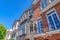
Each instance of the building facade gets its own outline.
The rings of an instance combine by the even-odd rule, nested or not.
[[[19,20],[15,20],[12,27],[12,34],[11,38],[14,38],[12,39],[16,40],[16,36],[18,35],[16,35],[18,27],[19,27]]]
[[[31,8],[27,10],[23,13],[23,14],[20,19],[20,26],[17,31],[17,38],[16,36],[17,39],[15,40],[33,40],[31,36],[33,31],[33,9]]]
[[[37,27],[35,27],[36,29],[36,34],[34,35],[34,39],[37,40],[60,40],[60,0],[37,0],[39,1],[35,0],[33,3],[34,9],[34,25]],[[35,25],[35,24],[36,24],[37,25]]]
[[[19,23],[18,27],[16,31],[14,31],[16,35],[15,38],[15,40],[60,40],[60,0],[34,0],[32,4],[31,8],[30,8],[24,12],[19,21],[17,22]],[[15,23],[15,25],[16,25],[16,24]]]
[[[9,40],[11,38],[12,34],[12,29],[8,30],[7,29],[7,33],[5,39],[5,40]]]

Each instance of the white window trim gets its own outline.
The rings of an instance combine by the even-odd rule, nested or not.
[[[35,34],[34,37],[37,37],[47,35],[44,33],[40,33],[42,34]]]
[[[48,1],[51,3],[52,3],[51,0]]]
[[[26,33],[26,23],[25,25],[25,35]]]
[[[56,4],[60,2],[60,0],[53,0],[55,1],[51,3],[46,7],[42,10],[39,12],[41,13],[45,12],[49,9],[56,5]]]
[[[34,0],[32,4],[34,5],[40,1],[41,0]]]
[[[40,22],[42,20],[41,17],[37,18],[37,20],[39,20],[39,21],[36,21],[36,26],[38,28],[37,22]],[[37,33],[39,33],[37,28]],[[40,33],[41,35],[42,33]],[[40,19],[40,20],[39,19]]]
[[[41,0],[40,3],[40,9],[43,10],[45,8],[42,8],[41,3],[45,1],[43,0]],[[49,0],[45,0],[47,1]],[[48,4],[49,4],[49,3],[48,2]],[[45,7],[45,4],[44,5]]]
[[[46,17],[49,24],[49,21],[47,17],[48,17],[47,14],[48,14],[53,11],[55,11],[55,12],[57,16],[59,21],[60,21],[60,20],[55,8],[52,9],[46,13],[46,16]],[[54,23],[54,25],[57,30],[55,22],[54,21],[54,19],[53,21]],[[53,12],[51,15],[54,14]],[[49,27],[51,26],[49,25],[48,23]],[[51,30],[50,27],[49,29]],[[50,15],[49,14],[49,16],[50,16]],[[53,19],[53,16],[52,18]]]

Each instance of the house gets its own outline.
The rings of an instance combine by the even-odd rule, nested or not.
[[[26,40],[31,39],[31,33],[33,30],[32,26],[33,28],[33,9],[31,8],[27,10],[23,13],[23,14],[20,19],[20,23],[19,21],[20,25],[20,27],[18,27],[17,33],[17,38],[16,36],[17,39],[15,40]],[[31,30],[31,28],[32,28],[32,29]]]
[[[16,26],[17,25],[16,21],[13,26],[13,30],[16,30],[14,31],[13,31],[13,35],[15,32],[15,36],[12,38],[15,38],[15,40],[60,40],[60,0],[34,0],[31,7],[23,13],[21,17],[18,22],[18,24],[20,25]],[[14,28],[19,27],[16,29]]]
[[[60,40],[60,0],[35,0],[33,3],[34,8],[33,6],[34,10],[34,23],[36,31],[36,34],[34,36],[34,40]]]
[[[12,34],[12,29],[8,30],[7,29],[7,33],[5,39],[5,40],[9,40],[11,38]]]
[[[16,40],[16,35],[17,37],[16,33],[19,26],[19,20],[15,20],[12,27],[12,34],[11,38],[14,38],[12,39]]]

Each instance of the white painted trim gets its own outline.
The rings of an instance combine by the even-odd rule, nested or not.
[[[47,12],[46,15],[47,20],[49,24],[48,17],[47,19],[48,16],[47,15],[48,14],[53,11],[55,11],[56,14],[59,21],[60,21],[59,18],[59,17],[54,7],[53,9]],[[55,28],[57,29],[56,25],[54,21],[53,17],[52,17],[54,24]],[[51,16],[55,13],[50,14],[52,15],[48,15]],[[49,26],[50,27],[50,26],[48,23]],[[49,28],[49,29],[50,29],[50,28]]]
[[[36,27],[38,27],[38,25],[37,22],[39,22],[42,21],[42,18],[40,17],[37,20],[39,20],[39,21],[36,21]],[[40,31],[37,29],[37,33],[39,33],[38,31]],[[41,23],[40,23],[41,24]],[[41,25],[40,25],[41,26]],[[40,28],[41,29],[41,28]]]
[[[37,20],[42,18],[40,17],[38,17]]]
[[[60,30],[56,30],[54,31],[48,32],[40,34],[35,34],[34,37],[45,36],[46,34],[50,36],[52,36],[52,34],[56,34],[60,33]]]
[[[56,9],[55,8],[52,9],[46,13],[46,17],[48,22],[48,25],[49,25],[49,31],[51,31],[50,25],[49,25],[49,21],[47,17],[51,16],[52,14],[47,16],[47,14],[49,14],[51,12]],[[57,27],[54,25],[55,27]],[[52,19],[54,19],[52,18]],[[54,21],[53,21],[54,22]],[[54,24],[55,24],[55,23]]]
[[[45,12],[49,9],[54,6],[58,3],[60,2],[60,0],[55,0],[55,1],[51,3],[46,7],[42,10],[39,12],[41,13]]]
[[[46,32],[46,34],[56,34],[60,33],[60,29],[58,30],[53,31],[49,32]]]
[[[35,34],[34,37],[43,36],[47,34],[50,36],[53,34],[57,34],[60,33],[60,28],[59,30],[51,31],[44,33],[39,34]],[[46,13],[46,15],[54,10],[55,10],[56,14],[58,13],[56,12],[55,8],[54,8],[52,9]],[[58,20],[59,18],[57,14]],[[41,17],[40,16],[40,18],[41,18]],[[39,18],[38,17],[38,19],[39,19]],[[37,22],[36,21],[36,23],[37,23]]]
[[[35,34],[34,37],[37,37],[47,35],[44,33],[40,33],[42,34]]]
[[[34,0],[32,4],[34,5],[40,1],[41,0]]]
[[[47,14],[53,11],[53,10],[57,10],[54,8],[53,8],[46,13]]]
[[[39,21],[36,21],[36,28],[38,28],[38,23]],[[37,18],[37,20],[41,19],[41,17]],[[37,29],[37,33],[40,33],[38,32],[38,29]],[[40,20],[40,21],[42,21]]]

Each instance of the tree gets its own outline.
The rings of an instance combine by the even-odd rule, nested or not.
[[[7,31],[4,25],[0,24],[0,40],[3,40],[5,38]]]

